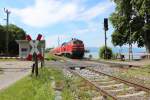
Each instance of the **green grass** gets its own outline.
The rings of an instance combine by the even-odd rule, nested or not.
[[[87,84],[84,80],[78,77],[75,77],[75,76],[71,78],[67,78],[67,80],[65,84],[67,84],[64,86],[66,86],[64,90],[63,91],[63,100],[76,100],[76,96],[77,98],[78,96],[79,100],[91,100],[92,98],[92,91],[90,91],[94,89],[88,85]],[[95,92],[94,94],[96,94]]]
[[[23,78],[15,83],[9,87],[1,91],[0,92],[0,100],[54,100],[55,98],[55,89],[51,86],[51,82],[54,81],[56,82],[56,86],[62,86],[63,88],[62,92],[62,96],[63,100],[74,100],[73,97],[72,93],[71,92],[69,88],[68,90],[67,84],[64,83],[67,83],[67,78],[64,77],[62,71],[58,69],[54,68],[44,68],[39,70],[39,75],[38,77],[32,76],[30,75]]]
[[[123,71],[115,73],[114,74],[115,76],[125,79],[132,81],[132,80],[136,80],[137,83],[144,85],[148,87],[150,87],[149,83],[150,85],[150,79],[149,81],[150,75],[150,65],[147,66],[139,68],[131,68],[127,70],[122,72]]]
[[[54,55],[47,53],[45,55],[45,59],[49,61],[50,60],[54,60],[55,61],[59,59],[54,56]]]
[[[144,76],[149,77],[150,75],[150,65],[149,67],[139,68],[141,69],[130,70],[129,69],[128,74],[132,76],[135,75]]]
[[[17,82],[6,89],[1,91],[0,94],[0,100],[53,100],[54,96],[54,92],[51,86],[51,80],[49,79],[50,75],[50,71],[48,71],[48,70],[44,68],[45,69],[40,70],[40,75],[38,77],[34,77],[28,76],[18,81]]]
[[[141,77],[145,76],[143,77],[149,77],[150,75],[150,65],[143,67],[134,69],[134,68],[129,69],[125,72],[121,74],[125,74],[125,75],[133,77],[134,76],[140,76],[138,77],[143,76]]]

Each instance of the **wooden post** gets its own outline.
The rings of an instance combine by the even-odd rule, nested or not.
[[[38,75],[38,60],[36,52],[35,54],[35,73],[37,77]]]
[[[41,68],[43,68],[44,64],[44,60],[42,58],[41,63]]]
[[[44,61],[44,55],[45,57],[44,53],[45,51],[43,47],[41,50],[41,53],[43,57],[41,59],[41,69],[43,67],[45,62]]]
[[[35,64],[35,62],[32,67],[32,74],[34,74]]]
[[[38,75],[38,58],[36,53],[34,51],[33,55],[33,59],[34,63],[32,69],[32,74],[34,74],[34,72],[37,77]]]

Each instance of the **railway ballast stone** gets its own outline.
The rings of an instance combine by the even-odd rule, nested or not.
[[[144,95],[147,93],[143,91],[141,91],[136,93],[123,95],[117,96],[117,99],[120,100],[146,100],[144,98],[146,97]]]

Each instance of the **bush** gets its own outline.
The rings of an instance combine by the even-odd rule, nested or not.
[[[107,54],[106,53],[106,58],[105,57],[105,46],[104,46],[100,48],[99,55],[100,58],[105,59],[111,59],[113,57],[113,53],[111,48],[109,47],[106,48]]]

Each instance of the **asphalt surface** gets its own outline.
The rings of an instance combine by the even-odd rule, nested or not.
[[[9,86],[14,83],[18,80],[29,74],[31,71],[31,67],[33,63],[29,61],[2,61],[4,62],[0,61],[0,68],[2,71],[2,73],[0,73],[0,90],[7,88]]]

